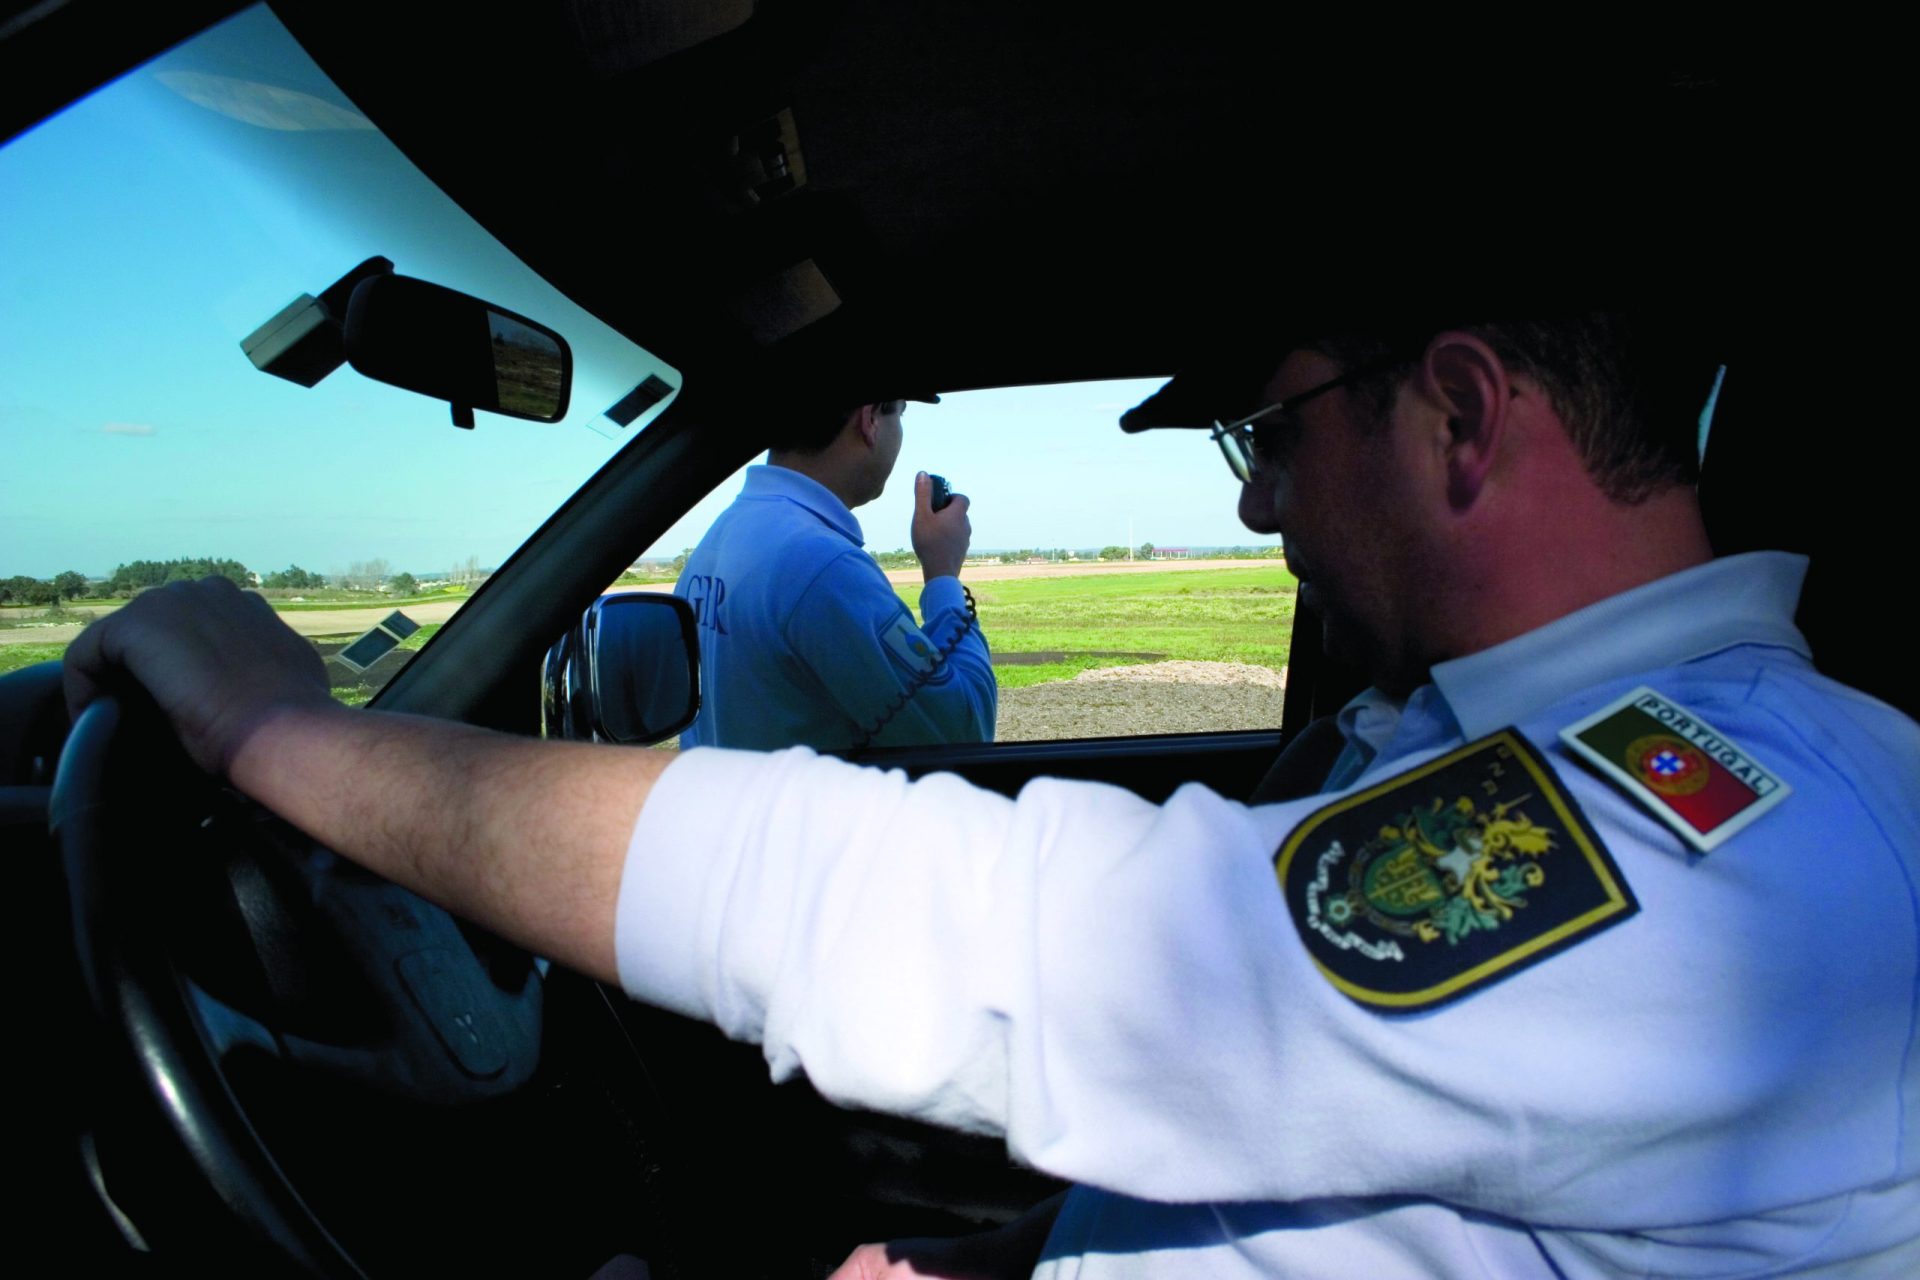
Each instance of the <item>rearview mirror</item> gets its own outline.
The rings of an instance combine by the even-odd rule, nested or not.
[[[648,746],[673,736],[690,724],[699,710],[698,647],[694,613],[686,601],[671,595],[649,592],[629,592],[598,598],[573,628],[549,649],[543,668],[543,722],[547,737]]]
[[[393,274],[393,261],[377,255],[363,261],[316,297],[304,293],[242,340],[241,346],[256,369],[306,387],[314,386],[345,361],[364,376],[450,403],[454,425],[472,429],[475,409],[544,423],[563,419],[570,401],[572,362],[570,346],[557,331],[485,301],[429,282]]]
[[[471,427],[474,409],[542,422],[556,422],[566,415],[570,397],[572,365],[570,346],[555,330],[477,298],[421,280],[393,274],[375,274],[354,285],[343,326],[346,361],[362,375],[451,403],[456,425]]]

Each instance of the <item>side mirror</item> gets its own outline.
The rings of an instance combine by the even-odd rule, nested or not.
[[[451,403],[457,425],[471,426],[473,409],[551,423],[565,417],[570,399],[572,364],[570,347],[556,331],[477,298],[421,280],[393,274],[375,274],[354,285],[343,328],[346,361],[362,375]]]
[[[648,746],[675,735],[692,722],[699,709],[698,646],[693,609],[680,597],[652,592],[630,592],[598,598],[578,624],[550,648],[543,666],[543,722],[547,737]]]

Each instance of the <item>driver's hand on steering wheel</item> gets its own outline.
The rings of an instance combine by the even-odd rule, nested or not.
[[[240,589],[226,578],[210,577],[197,582],[177,582],[143,592],[129,604],[89,626],[70,646],[64,658],[64,681],[69,713],[75,716],[98,695],[126,685],[128,676],[145,688],[173,724],[182,743],[199,768],[225,778],[239,750],[264,722],[282,710],[332,708],[324,665],[313,646],[280,621],[263,597]]]

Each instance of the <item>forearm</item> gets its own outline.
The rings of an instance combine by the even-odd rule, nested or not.
[[[604,980],[614,980],[614,907],[628,842],[641,804],[675,753],[597,748],[527,739],[427,718],[328,707],[281,711],[261,723],[233,756],[229,772],[235,785],[324,844],[461,915],[562,963]]]

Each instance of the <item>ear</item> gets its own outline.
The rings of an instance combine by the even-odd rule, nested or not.
[[[870,404],[861,406],[854,411],[852,421],[862,441],[869,449],[876,443],[878,415],[875,406]]]
[[[1447,502],[1456,511],[1466,511],[1480,499],[1512,424],[1512,387],[1504,363],[1485,342],[1467,333],[1451,331],[1439,334],[1429,343],[1421,368],[1422,389],[1444,414],[1444,433],[1438,442],[1443,454]]]

